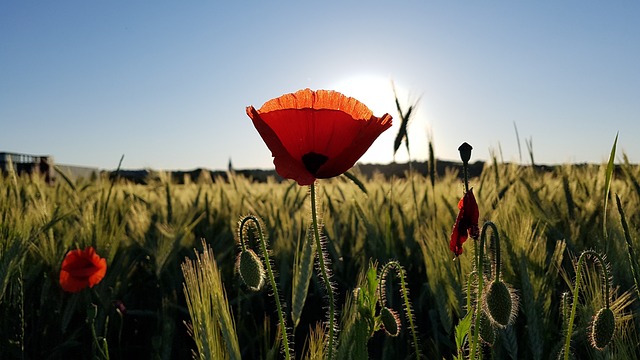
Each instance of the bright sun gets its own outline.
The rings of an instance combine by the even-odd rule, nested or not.
[[[373,111],[374,115],[380,116],[387,112],[393,116],[395,113],[395,106],[391,80],[380,76],[366,75],[360,75],[347,78],[333,85],[331,88],[344,94],[355,98],[363,103]]]
[[[399,125],[399,117],[397,113],[392,83],[392,79],[373,75],[357,75],[345,79],[333,85],[331,89],[335,90],[358,100],[363,103],[372,110],[374,115],[379,117],[388,112],[393,118],[393,126],[382,134],[362,157],[359,162],[364,163],[388,163],[393,161],[393,142],[397,133]],[[396,82],[395,86],[402,106],[402,101],[407,98],[408,94]],[[405,158],[396,156],[396,161],[405,161]],[[404,151],[400,150],[398,155]]]

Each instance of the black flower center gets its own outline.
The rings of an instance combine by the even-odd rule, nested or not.
[[[315,175],[318,170],[328,159],[328,157],[324,155],[312,152],[310,152],[302,156],[302,161],[308,171],[315,176]]]

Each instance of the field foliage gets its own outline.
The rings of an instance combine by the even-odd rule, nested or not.
[[[238,249],[237,222],[244,214],[260,215],[269,244],[271,260],[295,358],[321,356],[326,304],[321,278],[301,258],[308,245],[310,210],[308,189],[290,181],[278,182],[275,178],[261,184],[229,172],[228,177],[176,184],[164,173],[155,174],[142,186],[120,179],[70,180],[61,175],[52,187],[37,178],[17,177],[10,173],[0,177],[0,357],[21,359],[94,358],[188,358],[202,355],[203,339],[217,338],[218,349],[209,349],[209,355],[222,358],[266,359],[282,357],[276,308],[270,285],[255,293],[246,288],[235,271]],[[606,256],[610,269],[611,307],[617,317],[614,341],[601,352],[588,346],[589,326],[593,316],[603,306],[602,279],[591,261],[583,269],[571,347],[577,359],[632,359],[640,356],[637,275],[632,264],[640,245],[640,169],[625,162],[616,167],[607,193],[607,165],[561,165],[547,171],[495,161],[470,181],[480,209],[480,221],[491,220],[499,230],[502,252],[502,278],[516,290],[520,304],[514,325],[498,331],[494,347],[482,346],[484,359],[554,359],[563,345],[579,255],[588,248]],[[456,261],[448,245],[463,189],[459,172],[455,168],[436,179],[434,187],[424,176],[406,172],[403,177],[366,179],[353,169],[360,186],[344,176],[318,182],[316,187],[338,310],[338,357],[359,356],[380,359],[414,358],[414,348],[397,277],[387,282],[387,304],[398,311],[402,324],[398,337],[389,337],[382,331],[358,333],[359,309],[354,300],[390,260],[404,267],[421,355],[429,359],[449,359],[468,350],[456,346],[456,327],[467,312],[467,284],[473,261],[473,239],[466,241],[463,254]],[[63,292],[58,281],[61,262],[69,250],[91,246],[108,262],[107,276],[96,287],[73,294]],[[185,281],[217,295],[194,323],[185,294]],[[303,279],[305,268],[311,279],[307,289]],[[248,243],[260,255],[254,237]],[[625,234],[620,209],[629,228]]]

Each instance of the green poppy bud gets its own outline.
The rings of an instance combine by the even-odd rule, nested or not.
[[[479,328],[479,334],[482,341],[486,343],[490,347],[494,345],[496,338],[496,331],[491,322],[485,311],[482,311],[481,314]]]
[[[489,286],[485,295],[485,305],[489,318],[491,319],[495,326],[502,328],[510,324],[515,318],[515,313],[517,308],[517,304],[515,304],[515,296],[506,284],[502,281],[494,281]]]
[[[238,259],[238,271],[242,280],[251,291],[258,291],[262,286],[264,284],[265,272],[263,265],[260,259],[253,250],[249,249],[240,252]]]
[[[601,308],[595,316],[592,323],[592,327],[590,335],[591,339],[591,343],[594,348],[600,350],[604,349],[612,340],[615,330],[615,318],[613,312],[608,308]]]
[[[383,327],[386,333],[390,336],[394,337],[398,335],[400,330],[400,321],[399,317],[395,311],[387,307],[383,307],[380,314],[381,319]]]

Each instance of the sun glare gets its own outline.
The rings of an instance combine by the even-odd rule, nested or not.
[[[398,131],[400,120],[396,108],[392,82],[392,78],[386,78],[382,76],[370,75],[365,74],[349,77],[333,85],[331,89],[335,90],[359,100],[372,110],[375,116],[381,116],[388,112],[393,118],[393,126],[381,135],[359,161],[362,163],[388,163],[393,161],[393,143]],[[402,102],[408,98],[408,92],[395,82],[396,91],[403,106],[409,106]],[[406,157],[396,156],[396,161],[406,161]],[[401,149],[398,154],[405,153]]]
[[[379,76],[367,75],[359,75],[344,79],[333,86],[331,88],[344,94],[355,98],[363,103],[373,111],[374,115],[380,116],[386,112],[394,116],[395,111],[395,107],[391,79]]]

